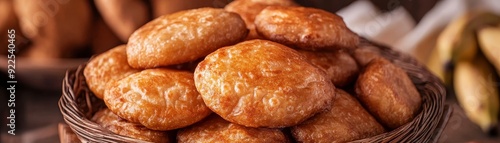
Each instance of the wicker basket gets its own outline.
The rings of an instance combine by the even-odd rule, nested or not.
[[[390,48],[363,40],[363,43],[377,47],[380,51],[381,55],[392,61],[392,62],[406,71],[422,96],[423,102],[421,113],[416,116],[413,121],[394,130],[369,138],[359,140],[354,142],[436,142],[445,126],[451,113],[451,108],[444,105],[446,91],[443,85],[438,78],[431,74],[424,66],[420,64],[413,58],[407,55],[395,51]],[[105,106],[102,100],[96,98],[88,88],[83,74],[83,70],[86,65],[82,65],[75,70],[68,70],[62,84],[62,96],[59,102],[60,109],[65,121],[82,142],[145,142],[143,141],[115,134],[101,127],[90,120],[93,114],[102,107]]]

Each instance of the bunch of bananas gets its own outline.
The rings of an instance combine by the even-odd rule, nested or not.
[[[488,132],[497,126],[498,122],[499,106],[499,95],[497,78],[500,71],[500,16],[489,12],[480,12],[476,11],[467,13],[452,21],[439,36],[437,43],[428,65],[429,69],[437,75],[449,87],[453,88],[458,101],[468,118],[480,127],[483,131]]]

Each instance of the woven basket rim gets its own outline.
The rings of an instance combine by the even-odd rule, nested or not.
[[[82,88],[82,86],[86,86],[84,80],[83,76],[79,76],[75,73],[83,74],[83,70],[85,65],[80,65],[77,69],[73,70],[68,70],[63,80],[62,89],[62,95],[58,103],[61,112],[64,120],[82,142],[148,142],[141,140],[132,138],[114,133],[102,127],[96,123],[90,120],[93,113],[100,109],[100,107],[94,106],[95,102],[90,102],[100,100],[95,97],[88,88]],[[85,111],[77,104],[82,104],[89,108]],[[84,99],[85,103],[77,102],[78,98]],[[101,106],[103,105],[102,100],[101,102]]]
[[[386,46],[371,42],[363,38],[364,42],[360,47],[373,46],[380,50],[381,55],[406,71],[422,97],[422,103],[421,112],[411,122],[391,131],[368,138],[354,141],[352,142],[437,142],[438,139],[447,122],[452,111],[448,106],[445,106],[446,90],[443,84],[437,77],[430,73],[426,67],[419,63],[412,57],[406,54],[398,52]],[[89,120],[91,117],[103,104],[102,100],[98,99],[93,94],[86,85],[85,79],[83,76],[84,63],[76,69],[71,69],[67,71],[62,85],[62,95],[58,103],[65,122],[75,133],[82,142],[146,142],[141,140],[131,138],[113,133],[95,123]]]

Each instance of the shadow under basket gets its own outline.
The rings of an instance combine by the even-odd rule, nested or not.
[[[444,86],[437,77],[430,73],[427,68],[420,64],[413,58],[409,55],[397,52],[388,47],[363,40],[362,45],[358,48],[369,47],[375,47],[379,50],[381,55],[406,71],[412,81],[416,86],[422,97],[422,105],[421,112],[410,122],[394,130],[368,138],[355,141],[353,142],[437,142],[451,114],[452,110],[449,106],[444,103],[446,94],[446,90]],[[116,134],[109,131],[90,120],[94,113],[105,106],[104,102],[96,97],[88,88],[83,74],[84,64],[76,69],[72,69],[67,71],[62,84],[62,95],[59,101],[59,107],[65,121],[82,142],[145,142],[140,140]]]

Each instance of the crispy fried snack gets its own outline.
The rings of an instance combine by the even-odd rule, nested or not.
[[[177,135],[177,141],[180,143],[196,143],[200,142],[209,143],[221,142],[256,143],[270,143],[289,142],[284,133],[278,129],[260,128],[255,128],[247,127],[232,123],[222,119],[219,115],[213,114],[206,119],[192,126],[180,130]]]
[[[383,58],[375,58],[366,66],[364,71],[359,76],[355,86],[355,91],[359,100],[378,121],[383,125],[391,129],[394,129],[409,122],[419,113],[422,102],[421,96],[412,82],[404,70],[396,66],[389,61]]]
[[[123,44],[121,40],[114,34],[110,26],[107,25],[102,18],[97,18],[94,20],[93,27],[92,36],[90,40],[91,40],[89,44],[90,44],[91,48],[93,54],[100,54],[110,49],[119,45]],[[127,64],[128,66],[128,61]]]
[[[135,123],[128,122],[127,120],[121,118],[109,110],[110,109],[105,108],[97,112],[92,118],[92,120],[104,128],[116,134],[127,136],[133,138],[151,142],[160,143],[166,143],[170,142],[169,135],[168,137],[168,132],[162,131],[157,131],[149,129],[139,124]]]
[[[128,61],[131,66],[137,68],[151,68],[179,64],[195,60],[205,56],[221,47],[236,44],[245,38],[249,34],[244,22],[238,14],[229,12],[222,9],[208,8],[201,8],[178,12],[170,15],[162,16],[146,24],[133,33],[130,38],[127,48]]]
[[[262,39],[257,33],[255,29],[254,21],[257,14],[259,14],[262,10],[268,6],[274,5],[283,6],[299,6],[292,0],[236,0],[226,5],[224,9],[228,11],[238,13],[246,23],[247,27],[250,31],[248,37],[246,38],[247,40],[256,39]]]
[[[88,86],[90,90],[94,93],[97,98],[103,99],[104,93],[106,89],[109,89],[112,84],[117,81],[134,73],[139,72],[139,70],[131,68],[128,64],[126,54],[126,45],[120,45],[91,59],[88,63],[84,70],[84,75]]]
[[[171,130],[185,127],[199,121],[211,113],[210,109],[206,107],[195,87],[192,73],[185,71],[181,71],[166,69],[147,69],[137,73],[133,74],[117,82],[118,83],[105,92],[104,101],[109,109],[119,116],[131,122],[139,123],[150,129],[157,130]]]
[[[194,71],[199,63],[205,58],[201,58],[193,61],[191,61],[186,63],[180,64],[169,66],[166,68],[181,70],[188,71],[192,73],[194,73]]]
[[[195,81],[196,87],[202,96],[208,107],[225,119],[232,122],[249,127],[269,127],[273,128],[278,127],[293,126],[307,119],[316,113],[328,108],[335,93],[334,86],[324,72],[307,62],[305,58],[296,51],[285,46],[277,43],[265,40],[250,40],[231,46],[222,48],[210,54],[203,61],[199,63],[195,71]]]
[[[89,41],[92,22],[92,9],[90,1],[80,0],[67,0],[63,1],[57,0],[13,0],[15,12],[19,18],[20,30],[15,32],[21,32],[32,42],[30,46],[26,51],[26,55],[38,61],[51,62],[60,58],[72,58],[82,53],[79,52],[87,45]]]
[[[255,17],[255,26],[258,33],[267,39],[293,47],[309,50],[332,49],[354,49],[359,42],[359,37],[346,27],[345,23],[341,17],[323,10],[311,8],[300,7],[269,6],[263,10]]]
[[[370,46],[366,46],[368,47],[364,47],[356,48],[353,52],[353,56],[356,60],[358,64],[362,67],[364,67],[372,60],[376,58],[381,57],[380,53],[381,52],[377,51],[376,47]]]
[[[147,0],[151,2],[151,6],[153,18],[155,18],[168,14],[174,13],[179,11],[198,8],[207,7],[217,7],[218,3],[228,2],[227,1],[213,0],[162,0]]]
[[[100,13],[105,21],[110,27],[115,34],[120,38],[120,40],[126,43],[131,34],[137,29],[150,20],[149,11],[147,1],[141,0],[94,0],[97,9]]]
[[[332,104],[331,110],[323,112],[296,126],[291,128],[294,138],[299,142],[310,143],[321,142],[347,142],[370,137],[383,133],[385,131],[383,126],[376,121],[374,117],[371,116],[355,98],[343,90],[337,89],[335,99]]]
[[[19,53],[24,47],[20,46],[19,41],[21,40],[22,36],[22,32],[18,30],[19,28],[19,24],[18,19],[15,12],[13,2],[14,4],[14,0],[0,0],[0,22],[0,31],[5,31],[5,34],[1,34],[0,37],[1,40],[0,43],[3,47],[0,51],[0,55],[7,55],[8,51],[8,46],[10,43],[8,39],[9,39],[9,33],[10,33],[14,32],[10,29],[16,30],[15,36],[16,34],[15,40],[17,41],[11,42],[16,45],[16,53]]]
[[[319,68],[325,72],[335,86],[345,86],[349,84],[355,80],[359,72],[359,69],[357,64],[353,57],[346,52],[338,50],[330,52],[326,51],[317,52],[302,50],[298,50],[301,54],[305,56],[308,61]]]

